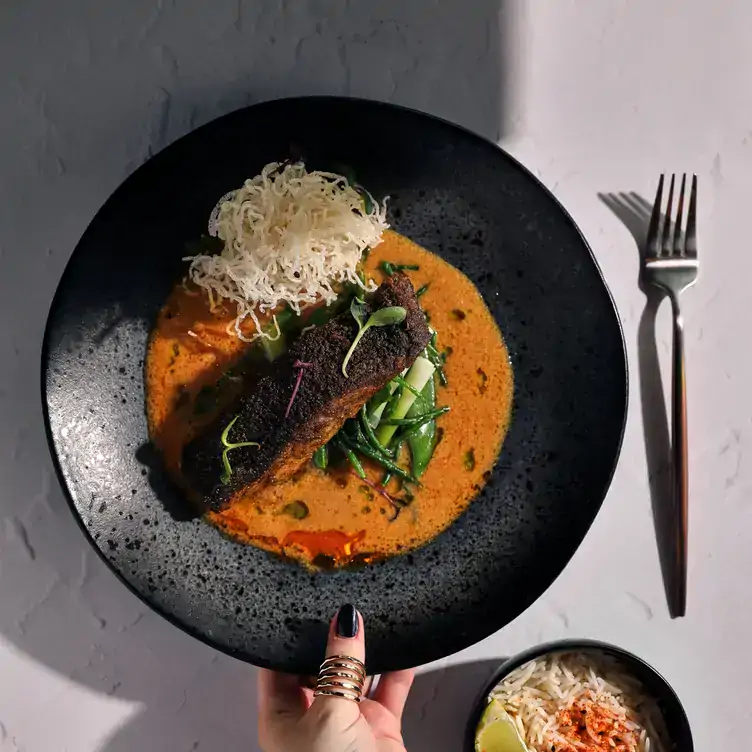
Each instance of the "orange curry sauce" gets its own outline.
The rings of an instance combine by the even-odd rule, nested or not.
[[[499,329],[476,288],[461,272],[401,235],[387,230],[383,242],[372,251],[365,266],[368,277],[381,281],[380,261],[418,265],[420,270],[407,272],[416,289],[428,283],[429,289],[420,300],[438,334],[438,348],[449,352],[445,369],[449,385],[437,388],[438,406],[449,405],[452,410],[437,420],[443,435],[410,505],[392,522],[393,511],[388,501],[346,471],[324,472],[312,466],[287,483],[269,486],[250,497],[240,492],[226,511],[206,514],[209,521],[234,539],[316,566],[365,562],[408,551],[430,541],[460,515],[481,488],[498,455],[510,418],[513,390],[512,368]],[[161,312],[152,335],[145,367],[148,418],[151,438],[163,455],[168,469],[179,482],[181,448],[212,416],[194,414],[193,404],[202,387],[213,384],[250,346],[225,330],[234,318],[234,310],[210,311],[205,294],[178,284]],[[384,471],[365,462],[369,480],[378,484]],[[388,490],[399,496],[397,481],[392,481]],[[307,509],[307,515],[291,514],[290,509]],[[403,462],[409,461],[408,449],[403,450]]]

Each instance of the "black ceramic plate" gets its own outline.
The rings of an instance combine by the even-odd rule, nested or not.
[[[669,683],[651,666],[634,654],[621,648],[602,642],[584,639],[567,639],[537,646],[505,661],[489,680],[480,694],[469,719],[466,731],[464,748],[465,752],[474,752],[476,732],[487,704],[487,698],[498,683],[516,669],[528,662],[552,653],[567,652],[599,653],[607,655],[619,662],[623,670],[640,681],[645,692],[656,701],[663,718],[671,747],[665,752],[693,752],[694,744],[688,718],[681,702]]]
[[[424,663],[462,649],[505,625],[533,602],[559,574],[584,537],[604,498],[620,449],[626,411],[627,379],[622,333],[614,306],[591,252],[571,218],[533,176],[503,151],[466,131],[425,115],[392,106],[356,100],[307,98],[277,101],[241,110],[206,125],[170,146],[135,172],[103,206],[83,236],[61,280],[48,321],[43,352],[43,395],[52,452],[73,510],[95,547],[131,590],[180,627],[222,650],[259,665],[311,673],[318,666],[329,617],[342,602],[354,602],[367,618],[369,669],[380,671]],[[172,285],[182,276],[185,245],[203,233],[215,201],[267,163],[302,155],[312,169],[349,165],[376,196],[390,195],[390,221],[397,230],[448,260],[474,280],[501,327],[513,360],[516,388],[512,425],[491,480],[469,510],[436,540],[414,553],[360,570],[312,573],[254,548],[233,544],[200,520],[181,520],[167,480],[149,449],[144,407],[143,364],[149,330]]]

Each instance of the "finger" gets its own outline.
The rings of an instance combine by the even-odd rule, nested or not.
[[[326,650],[326,657],[337,655],[343,655],[355,658],[365,664],[365,640],[363,619],[359,612],[352,605],[348,604],[341,607],[335,617],[330,624],[328,640]]]
[[[341,607],[337,614],[330,624],[328,640],[325,654],[327,658],[338,655],[354,658],[365,664],[365,642],[363,618],[352,605],[348,604]],[[353,704],[351,700],[325,695],[320,695],[314,699],[314,705],[322,701],[343,702],[349,704]]]
[[[382,705],[400,721],[409,692],[413,683],[415,674],[413,669],[400,671],[383,674],[373,694],[372,700]]]
[[[302,716],[307,707],[304,694],[301,689],[298,676],[274,672],[261,668],[258,673],[258,695],[259,717],[262,722],[272,724],[281,720],[287,720],[296,719]]]

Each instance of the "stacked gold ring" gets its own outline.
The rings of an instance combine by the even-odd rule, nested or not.
[[[313,696],[335,696],[357,702],[361,702],[366,675],[364,663],[356,658],[343,655],[336,655],[325,659],[320,668]]]

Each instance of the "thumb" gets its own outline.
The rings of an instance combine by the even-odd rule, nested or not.
[[[342,656],[355,659],[365,666],[365,643],[364,626],[362,617],[352,604],[347,604],[342,606],[330,624],[325,656],[329,658],[336,656]],[[317,695],[314,700],[314,706],[327,706],[330,710],[336,706],[358,715],[358,705],[351,700],[340,697],[328,695]],[[350,683],[358,683],[356,678],[353,682],[346,675],[336,679]],[[347,669],[342,671],[347,674]]]

